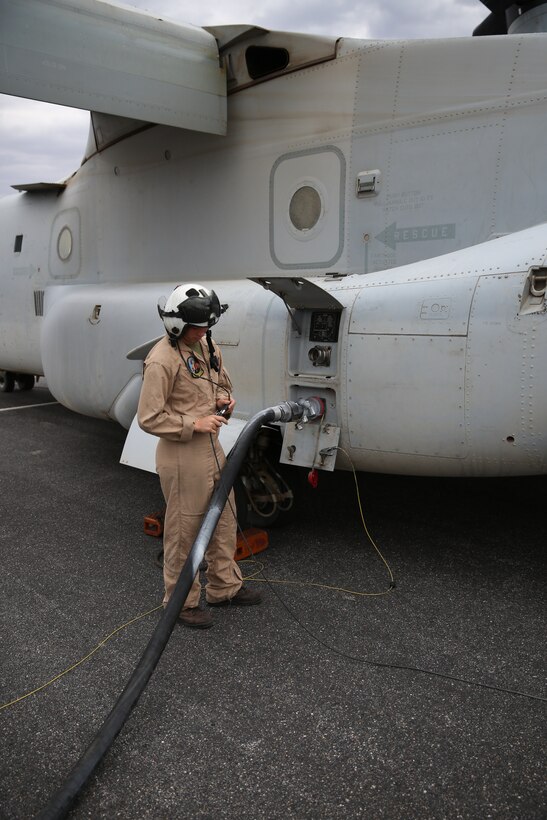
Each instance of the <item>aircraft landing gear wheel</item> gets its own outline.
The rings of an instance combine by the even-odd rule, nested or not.
[[[16,374],[15,379],[20,390],[25,391],[30,390],[34,387],[35,381],[34,375],[28,374]]]
[[[266,497],[259,501],[255,498],[254,503],[251,503],[240,474],[234,484],[234,488],[238,523],[242,529],[253,527],[267,529],[283,526],[291,522],[296,511],[296,507],[291,498],[282,501],[276,500],[270,500]],[[288,485],[284,483],[283,490],[290,493]]]
[[[13,392],[15,383],[15,378],[13,373],[8,371],[0,370],[0,392],[8,393]]]

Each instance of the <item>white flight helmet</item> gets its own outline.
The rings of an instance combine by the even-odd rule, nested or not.
[[[193,326],[210,328],[217,322],[227,306],[221,306],[218,297],[214,291],[194,283],[178,285],[168,298],[163,310],[158,304],[158,310],[170,339],[176,339],[181,336],[184,326],[188,324]]]

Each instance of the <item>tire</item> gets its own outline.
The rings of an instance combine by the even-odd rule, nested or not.
[[[15,383],[15,377],[13,373],[9,371],[0,370],[0,392],[8,393],[13,392]]]
[[[247,494],[240,476],[238,476],[234,484],[234,489],[236,504],[236,510],[238,523],[242,530],[252,527],[267,528],[272,526],[278,517],[277,509],[273,514],[266,517],[260,516],[251,506],[248,500]]]
[[[267,514],[263,516],[260,513],[260,508],[254,509],[249,502],[247,495],[240,476],[239,475],[234,485],[238,523],[243,530],[252,527],[256,527],[262,529],[272,529],[282,527],[292,522],[296,516],[298,507],[295,499],[289,509],[284,509],[278,506],[272,511],[267,507],[265,511]],[[294,491],[294,486],[290,483],[290,488]]]
[[[34,387],[35,381],[34,375],[28,374],[15,374],[15,380],[20,390],[25,391],[30,390]]]

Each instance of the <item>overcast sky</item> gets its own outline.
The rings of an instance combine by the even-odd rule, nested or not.
[[[351,0],[263,0],[259,3],[254,0],[168,0],[135,0],[124,3],[164,17],[200,26],[227,24],[255,24],[270,29],[361,38],[390,39],[470,36],[476,25],[487,16],[488,10],[477,0],[382,0],[359,2]],[[14,193],[11,184],[61,180],[73,172],[80,164],[87,138],[89,116],[88,112],[0,95],[0,197]]]

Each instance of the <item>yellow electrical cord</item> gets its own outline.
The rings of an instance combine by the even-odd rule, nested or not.
[[[372,537],[369,531],[365,520],[356,471],[352,461],[348,453],[342,447],[336,447],[332,449],[338,450],[344,454],[348,460],[352,470],[354,478],[358,503],[362,524],[369,541],[387,569],[390,579],[390,585],[388,589],[380,592],[363,592],[330,585],[313,582],[280,580],[263,577],[255,577],[262,573],[264,565],[257,561],[249,559],[239,563],[247,563],[256,564],[258,568],[254,574],[243,579],[258,582],[271,584],[294,585],[302,587],[314,587],[322,589],[340,592],[362,597],[376,597],[389,594],[395,587],[395,580],[391,568]],[[244,537],[250,554],[252,550]],[[243,537],[244,533],[240,530]]]
[[[373,539],[368,530],[365,520],[361,500],[357,477],[356,471],[352,461],[348,453],[342,447],[336,447],[336,449],[343,453],[349,461],[353,474],[355,483],[358,502],[362,523],[368,539],[386,567],[390,577],[391,583],[390,589],[383,593],[375,593],[378,594],[387,594],[395,585],[395,580],[391,569],[389,565]]]
[[[348,453],[340,447],[335,447],[345,455],[351,466],[355,482],[358,502],[362,523],[368,539],[386,567],[391,580],[389,589],[379,592],[365,592],[314,582],[282,580],[256,576],[263,572],[264,565],[260,562],[249,558],[239,563],[254,564],[258,567],[255,573],[242,579],[269,584],[291,585],[303,587],[311,587],[344,593],[362,597],[375,597],[389,594],[395,586],[394,576],[389,565],[370,534],[365,521],[361,500],[356,471]],[[31,691],[9,702],[0,705],[0,711],[14,705],[46,688],[88,660],[116,634],[137,621],[161,609],[162,604],[133,618],[115,629],[108,635],[93,649],[86,655],[50,680]],[[250,553],[253,549],[247,544]]]
[[[256,577],[263,571],[265,564],[251,559],[245,559],[237,563],[241,564],[256,564],[258,568],[254,574],[242,577],[244,581],[252,581],[270,584],[291,585],[296,585],[302,587],[311,587],[351,594],[355,596],[368,597],[380,596],[388,594],[391,590],[390,589],[380,592],[370,593],[372,592],[363,592],[315,582],[295,581]]]
[[[107,636],[92,650],[84,657],[42,685],[27,693],[9,702],[0,705],[0,711],[19,702],[41,691],[86,661],[111,639],[116,634],[133,623],[162,608],[162,604],[152,609],[133,618],[129,621],[118,627]]]

